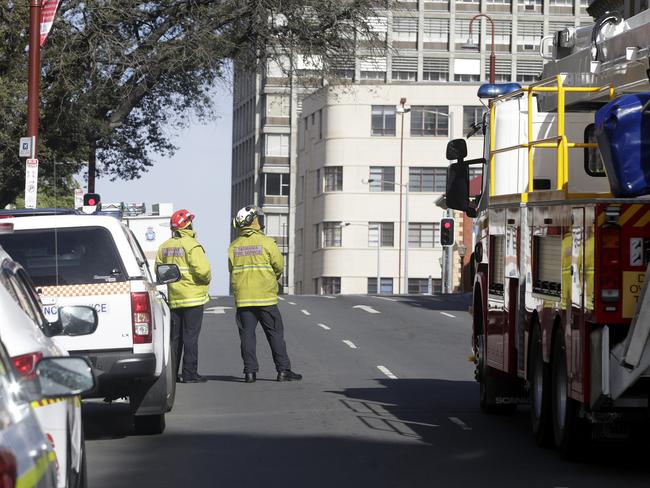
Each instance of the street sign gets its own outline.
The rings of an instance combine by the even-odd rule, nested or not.
[[[38,159],[26,159],[25,198],[25,208],[36,208],[37,202],[37,190],[38,168]]]
[[[33,157],[33,150],[34,146],[33,141],[34,137],[21,137],[20,140],[19,153],[19,157],[29,158]]]
[[[83,205],[83,199],[84,193],[83,189],[79,188],[76,188],[74,192],[74,208],[77,209],[82,207]]]

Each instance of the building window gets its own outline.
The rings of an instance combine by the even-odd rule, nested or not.
[[[449,118],[448,107],[444,106],[412,106],[411,111],[411,127],[410,132],[411,136],[448,136],[448,124]]]
[[[321,237],[321,232],[320,234],[321,229],[321,225],[319,224],[315,224],[314,227],[315,234],[314,235],[314,240],[315,248],[319,250],[322,246]]]
[[[318,169],[315,174],[316,176],[316,194],[318,194],[322,193],[322,184],[321,171],[322,170]]]
[[[368,225],[368,239],[369,247],[377,247],[379,239],[381,247],[394,247],[394,222],[370,222]]]
[[[448,81],[449,77],[449,60],[445,58],[425,58],[423,60],[423,68],[422,79],[425,81]]]
[[[396,133],[396,119],[395,106],[372,105],[372,112],[371,120],[372,128],[372,136],[394,136]]]
[[[408,293],[411,294],[437,294],[441,293],[442,289],[442,284],[440,279],[431,279],[431,290],[429,290],[429,278],[409,278],[408,283]]]
[[[417,81],[417,70],[410,71],[406,70],[399,70],[393,69],[392,74],[392,79],[396,81]]]
[[[474,125],[482,122],[485,109],[483,106],[464,106],[463,109],[463,134],[467,134],[471,130]]]
[[[393,278],[389,277],[380,277],[380,287],[379,294],[393,294]],[[377,289],[377,277],[368,278],[367,285],[367,294],[378,294]]]
[[[265,137],[265,155],[271,157],[289,157],[289,136],[285,134],[266,134]]]
[[[423,43],[430,43],[434,44],[433,48],[443,49],[447,47],[449,40],[449,20],[440,18],[428,17],[423,18]]]
[[[329,192],[342,191],[343,168],[339,166],[335,167],[324,167],[324,191]]]
[[[341,224],[338,222],[323,222],[323,235],[322,237],[323,247],[341,247],[341,237],[342,233]]]
[[[318,118],[319,136],[319,140],[322,140],[323,136],[323,115],[322,110],[321,108],[318,112]]]
[[[447,172],[446,168],[422,167],[409,167],[409,191],[414,192],[446,192],[446,182]]]
[[[266,117],[289,117],[290,104],[290,100],[288,96],[277,94],[266,94]]]
[[[370,167],[369,188],[371,192],[393,192],[395,185],[395,167]]]
[[[289,181],[290,175],[282,173],[265,173],[265,196],[289,196]]]
[[[531,60],[519,58],[517,61],[517,81],[526,83],[527,82],[533,82],[538,80],[542,71],[543,67],[541,60]]]
[[[415,17],[401,17],[395,16],[393,19],[393,42],[398,42],[417,43],[418,23],[418,19]]]
[[[321,277],[322,289],[322,293],[327,295],[336,294],[341,294],[341,277]]]
[[[434,223],[409,223],[408,236],[408,241],[409,247],[418,248],[434,248]]]
[[[529,22],[521,21],[518,23],[517,34],[517,44],[519,52],[538,51],[543,33],[543,24],[538,22]]]
[[[360,71],[360,80],[373,81],[382,81],[382,82],[386,80],[386,71]]]

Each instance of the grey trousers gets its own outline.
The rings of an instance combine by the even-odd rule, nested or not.
[[[273,360],[278,372],[290,370],[291,366],[286,347],[282,318],[277,305],[257,307],[243,307],[237,309],[236,317],[241,343],[241,354],[244,365],[244,373],[253,373],[258,371],[259,367],[256,354],[256,326],[260,323],[271,348]]]

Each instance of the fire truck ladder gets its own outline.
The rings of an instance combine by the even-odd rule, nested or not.
[[[650,368],[650,344],[647,340],[650,336],[650,294],[648,290],[650,267],[649,263],[644,284],[638,300],[634,316],[627,335],[624,341],[617,345],[608,354],[609,346],[609,332],[606,326],[603,331],[602,357],[603,365],[603,394],[616,400]]]

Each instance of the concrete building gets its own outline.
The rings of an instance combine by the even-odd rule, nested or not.
[[[356,86],[394,84],[416,87],[422,85],[435,92],[444,87],[444,93],[452,93],[456,90],[470,97],[465,105],[477,105],[474,96],[477,84],[488,79],[490,47],[492,42],[492,24],[484,17],[477,18],[473,25],[472,41],[481,47],[474,49],[465,49],[471,19],[480,12],[489,15],[494,22],[494,43],[496,55],[496,81],[533,81],[542,70],[542,60],[538,54],[542,38],[567,26],[579,26],[593,21],[586,13],[587,0],[418,0],[393,2],[391,10],[371,20],[375,33],[386,44],[386,56],[378,56],[375,49],[371,54],[360,40],[357,59],[343,60],[335,75]],[[267,215],[267,233],[278,241],[287,263],[284,286],[286,293],[300,292],[293,285],[302,281],[303,292],[311,292],[311,285],[305,289],[303,280],[295,277],[296,224],[295,220],[296,196],[296,163],[298,151],[297,123],[303,116],[303,98],[324,85],[311,80],[306,86],[287,76],[285,60],[271,62],[259,73],[243,73],[236,69],[233,123],[232,190],[231,204],[233,213],[246,204],[254,204],[262,207]],[[299,56],[293,62],[299,74],[310,76],[310,64]],[[424,100],[421,103],[449,105],[443,101]],[[458,113],[456,123],[461,124],[462,112]],[[400,101],[391,99],[389,104],[394,105]]]
[[[472,124],[481,118],[483,108],[475,97],[476,87],[471,85],[390,85],[326,87],[305,100],[299,126],[295,226],[296,251],[294,276],[296,293],[377,293],[377,277],[380,293],[441,293],[441,252],[439,223],[445,212],[434,203],[444,193],[448,162],[444,156],[448,139],[466,133]],[[482,153],[482,137],[468,139],[469,157],[480,157]],[[400,114],[395,110],[403,97],[410,112]],[[408,253],[404,242],[408,235]],[[408,283],[404,278],[408,268]]]

